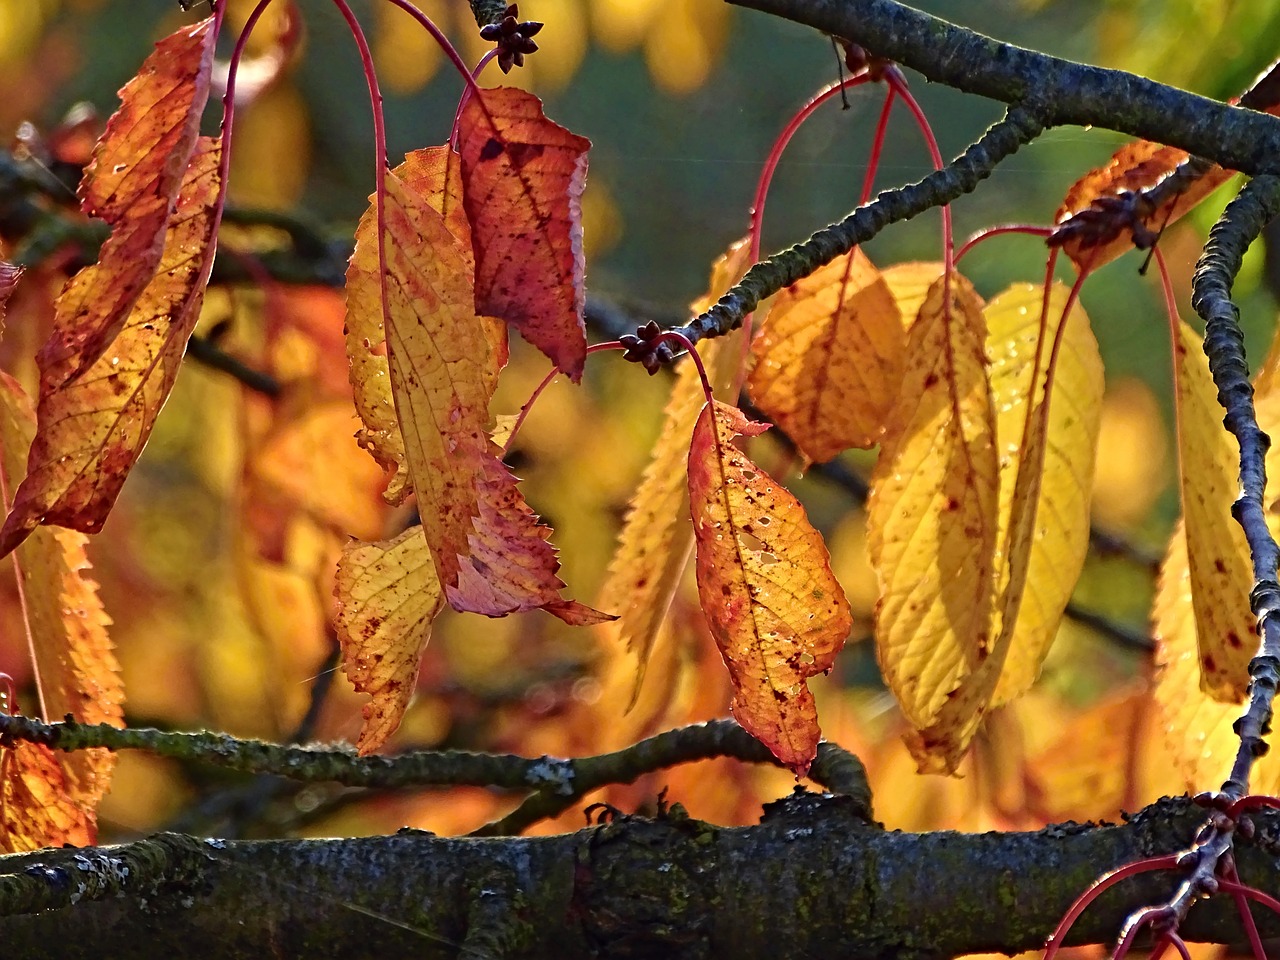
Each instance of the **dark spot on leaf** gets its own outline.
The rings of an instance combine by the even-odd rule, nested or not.
[[[490,137],[480,152],[479,157],[479,161],[486,161],[493,160],[504,152],[504,145],[498,138]]]

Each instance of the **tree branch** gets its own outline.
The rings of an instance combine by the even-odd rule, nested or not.
[[[418,831],[351,840],[200,841],[170,836],[98,850],[51,850],[0,859],[0,910],[6,957],[73,958],[323,956],[330,958],[367,957],[374,943],[380,960],[456,957],[463,942],[517,947],[521,957],[563,960],[602,956],[758,960],[835,956],[928,958],[991,950],[1014,952],[1040,946],[1066,907],[1099,871],[1177,847],[1204,812],[1184,800],[1162,801],[1120,826],[1062,825],[1034,833],[910,834],[883,831],[866,823],[847,799],[801,794],[771,805],[756,828],[720,828],[671,813],[654,821],[629,817],[571,835],[493,840],[439,838]],[[1090,908],[1073,930],[1073,942],[1106,942],[1129,911],[1164,897],[1177,875],[1153,874],[1127,881]],[[1260,815],[1258,841],[1239,850],[1242,879],[1272,894],[1280,893],[1280,818]],[[1190,938],[1224,942],[1241,939],[1240,923],[1227,897],[1197,906],[1184,931]],[[114,883],[91,888],[83,863],[129,865]],[[1262,935],[1275,936],[1276,922],[1267,916]],[[503,903],[515,909],[509,923],[501,916]]]
[[[737,327],[761,301],[860,244],[869,241],[890,224],[906,220],[936,206],[944,205],[975,189],[1001,161],[1037,136],[1043,128],[1034,112],[1021,105],[1011,107],[1004,118],[986,131],[983,136],[950,164],[918,182],[883,193],[842,220],[814,233],[809,239],[752,266],[741,280],[705,313],[675,330],[693,344],[704,338],[724,335]],[[677,349],[664,339],[644,340],[633,337],[622,341],[629,346],[625,358],[642,363],[651,374],[673,359]]]

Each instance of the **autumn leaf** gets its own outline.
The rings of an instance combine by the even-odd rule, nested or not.
[[[878,441],[898,390],[905,358],[906,333],[893,293],[861,249],[857,247],[780,292],[752,344],[754,365],[747,383],[754,403],[789,435],[808,462],[825,462],[849,447],[869,447]]]
[[[640,484],[630,502],[606,582],[599,593],[598,606],[618,613],[617,638],[638,659],[629,705],[635,706],[653,648],[693,549],[693,529],[689,520],[688,487],[685,475],[691,434],[706,398],[697,369],[691,361],[679,364],[672,392],[664,410],[661,431]],[[751,244],[744,238],[734,243],[713,265],[708,293],[690,308],[696,315],[738,281],[747,268]],[[728,391],[738,369],[740,354],[740,334],[700,343],[699,354],[716,390]]]
[[[347,279],[347,325],[353,384],[366,429],[360,439],[379,461],[397,470],[388,493],[393,501],[403,498],[410,482],[420,501],[424,529],[441,583],[456,582],[460,555],[466,555],[474,516],[478,515],[477,478],[489,450],[489,405],[506,347],[496,345],[492,322],[476,317],[472,298],[470,253],[450,229],[450,222],[429,202],[433,195],[439,203],[453,194],[448,186],[420,192],[407,186],[406,179],[422,183],[432,177],[426,168],[439,166],[441,148],[413,153],[402,167],[387,173],[383,208],[385,273],[379,266],[376,203],[361,221]],[[372,351],[386,337],[386,359]]]
[[[373,696],[363,710],[364,719],[357,746],[362,756],[375,751],[385,743],[398,726],[414,692],[422,653],[430,636],[432,622],[445,602],[422,527],[414,526],[392,540],[370,543],[352,542],[345,547],[338,568],[334,592],[338,600],[336,623],[345,672],[357,691]]]
[[[1248,600],[1253,584],[1253,570],[1243,531],[1232,515],[1232,504],[1239,492],[1239,446],[1222,427],[1222,413],[1199,335],[1187,323],[1178,321],[1178,337],[1174,345],[1180,486],[1188,560],[1190,596],[1194,613],[1201,674],[1198,686],[1217,701],[1236,703],[1243,698],[1248,681],[1247,665],[1257,649],[1257,625]]]
[[[475,255],[475,311],[507,320],[575,382],[581,379],[586,352],[583,314],[585,301],[581,198],[585,184],[589,142],[547,119],[537,98],[513,87],[473,91],[460,115],[457,144],[461,156],[465,210],[472,229],[472,243]]]
[[[185,188],[191,179],[184,176],[197,144],[200,120],[208,96],[216,37],[216,16],[185,27],[159,42],[136,76],[120,91],[121,104],[99,139],[79,190],[84,213],[104,220],[113,230],[101,249],[98,263],[81,270],[68,284],[57,303],[59,335],[45,347],[42,369],[57,370],[59,380],[82,373],[105,353],[129,319],[135,303],[159,268],[167,247],[166,232],[180,188]]]
[[[110,623],[89,573],[85,535],[69,530],[38,528],[13,554],[43,717],[56,720],[69,716],[82,723],[122,725],[123,687],[107,628]],[[96,806],[108,789],[116,757],[106,750],[95,749],[55,755],[42,746],[23,744],[1,751],[4,772],[0,790],[0,846],[9,851],[66,843],[90,844],[96,839]],[[22,472],[35,431],[35,414],[25,393],[14,379],[0,372],[0,484],[7,505],[11,488],[8,479]]]
[[[907,262],[890,266],[881,271],[881,277],[889,289],[898,308],[904,326],[908,331],[914,323],[930,289],[944,271],[944,264],[940,262]]]
[[[548,541],[551,529],[539,523],[525,501],[515,480],[493,450],[480,466],[477,483],[479,509],[474,531],[468,538],[469,551],[459,564],[456,582],[445,584],[445,594],[453,609],[495,617],[540,608],[572,625],[586,625],[615,619],[576,601],[563,601],[559,592],[565,585],[556,574],[560,565],[555,548]]]
[[[696,542],[696,569],[701,606],[734,684],[733,713],[739,723],[800,777],[806,773],[815,755],[820,735],[813,697],[805,680],[829,669],[848,635],[853,620],[844,594],[831,571],[825,544],[808,520],[798,500],[733,446],[735,436],[759,436],[768,426],[746,420],[737,408],[714,400],[704,407],[693,432],[688,467],[690,504]]]
[[[876,615],[877,650],[882,672],[910,723],[918,730],[928,729],[963,678],[975,668],[990,648],[998,519],[999,474],[996,447],[996,418],[986,370],[986,328],[980,300],[967,280],[957,275],[935,279],[910,331],[902,390],[889,422],[868,500],[868,549],[881,586]]]
[[[1001,578],[996,595],[1003,597],[1003,630],[1016,620],[991,705],[1008,703],[1030,688],[1054,639],[1088,553],[1091,491],[1104,388],[1103,366],[1088,317],[1076,302],[1068,319],[1062,316],[1070,291],[1056,282],[1045,299],[1043,287],[1016,283],[986,305],[992,397],[997,411],[997,442],[1000,458],[1000,549],[996,562]],[[1052,366],[1052,386],[1047,393],[1045,380]]]
[[[1202,689],[1198,634],[1188,559],[1186,530],[1180,521],[1174,532],[1161,570],[1152,618],[1156,641],[1154,698],[1159,708],[1166,741],[1191,792],[1218,786],[1232,763],[1241,743],[1232,726],[1245,710],[1245,697],[1231,702],[1216,701]],[[1274,750],[1256,758],[1249,787],[1252,792],[1271,795],[1280,789],[1280,753]]]
[[[33,442],[27,472],[0,534],[0,555],[9,552],[40,524],[57,524],[92,534],[100,530],[132,466],[141,453],[176,378],[187,342],[197,322],[214,253],[213,239],[221,193],[217,177],[221,141],[202,137],[193,155],[167,231],[157,273],[138,298],[123,327],[95,360],[78,326],[83,316],[65,311],[66,294],[59,300],[55,331],[37,358],[40,368],[39,429]]]

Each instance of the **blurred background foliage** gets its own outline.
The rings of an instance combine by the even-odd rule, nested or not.
[[[331,671],[332,564],[345,537],[379,538],[411,519],[380,504],[380,474],[355,443],[341,340],[341,291],[264,282],[213,291],[201,326],[223,349],[282,384],[278,397],[259,396],[225,375],[191,363],[94,555],[124,667],[131,723],[213,728],[280,739],[291,735]],[[711,0],[523,0],[520,17],[545,21],[538,53],[509,79],[543,96],[549,116],[595,141],[584,208],[589,290],[645,317],[677,321],[704,288],[711,261],[747,229],[749,201],[771,142],[790,114],[837,71],[831,44],[820,34]],[[882,815],[891,826],[980,828],[1107,816],[1184,785],[1168,761],[1144,688],[1148,657],[1069,620],[1036,692],[992,719],[963,781],[916,781],[868,643],[852,643],[820,693],[824,732],[868,759]],[[395,744],[577,753],[620,747],[651,730],[725,713],[728,684],[695,610],[679,598],[637,709],[624,713],[634,667],[604,632],[572,631],[538,614],[495,621],[445,615],[423,665],[419,697]],[[1177,512],[1167,328],[1152,277],[1139,277],[1140,255],[1130,254],[1091,279],[1082,295],[1107,361],[1108,387],[1095,500],[1096,526],[1130,539],[1140,555],[1091,558],[1076,601],[1144,635],[1158,557]],[[354,46],[335,10],[322,0],[300,0],[306,36],[280,77],[239,113],[230,195],[237,205],[299,213],[348,238],[372,185],[372,121]],[[1280,52],[1280,8],[1270,0],[996,0],[984,4],[934,0],[916,5],[1025,47],[1138,72],[1215,97],[1235,96]],[[592,360],[582,390],[558,383],[544,395],[520,434],[515,460],[531,502],[555,528],[573,594],[589,601],[606,571],[616,530],[655,437],[668,383],[610,355]],[[126,755],[103,813],[107,838],[173,825],[216,832],[369,833],[409,824],[446,832],[470,829],[512,804],[483,790],[379,797],[237,779]],[[0,0],[0,131],[54,127],[74,104],[89,102],[104,119],[154,40],[189,18],[174,0]],[[796,137],[773,184],[764,231],[765,251],[789,244],[848,211],[856,199],[883,90],[868,84],[826,107]],[[385,93],[391,155],[444,140],[462,85],[426,34],[390,4],[359,2]],[[955,206],[957,237],[1000,222],[1050,223],[1066,187],[1124,140],[1108,131],[1052,130]],[[608,797],[626,808],[650,803],[663,784],[696,815],[728,823],[755,819],[760,801],[790,789],[787,774],[722,763],[652,777]],[[790,479],[823,530],[865,636],[875,593],[865,556],[862,516],[845,487],[816,473],[801,479],[781,447],[763,448],[761,463]],[[909,77],[949,157],[1000,115],[996,105]],[[1043,274],[1044,247],[1023,237],[984,244],[963,265],[984,295]],[[1274,328],[1276,279],[1256,252],[1239,282],[1252,356],[1261,357]],[[49,301],[30,277],[7,322],[5,361],[27,376]],[[931,169],[918,132],[896,110],[877,180],[880,189],[917,179]],[[1161,240],[1184,306],[1201,237],[1226,200],[1221,194]],[[877,264],[940,257],[937,216],[892,228],[867,248]],[[307,737],[350,740],[358,729],[360,701],[338,677]],[[463,0],[422,0],[471,63],[485,50]],[[545,361],[518,347],[499,394],[500,409],[514,412],[545,373]],[[0,668],[27,679],[24,643],[6,592]],[[229,232],[230,256],[248,260],[271,233]],[[233,28],[249,14],[250,0],[228,0]],[[275,30],[268,18],[259,29],[264,53]],[[867,456],[849,455],[846,466],[866,473]]]

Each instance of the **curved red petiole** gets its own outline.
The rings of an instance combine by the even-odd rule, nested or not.
[[[1246,931],[1255,960],[1268,960],[1262,941],[1246,895],[1238,890],[1228,890],[1235,903]],[[1227,859],[1222,867],[1219,881],[1220,889],[1226,889],[1224,881],[1228,884],[1239,884],[1239,876],[1232,859]]]
[[[1178,859],[1177,855],[1170,854],[1164,856],[1139,860],[1119,868],[1099,878],[1086,890],[1077,897],[1047,941],[1043,960],[1052,960],[1061,948],[1063,939],[1087,907],[1103,893],[1120,881],[1142,873],[1176,868]]]
[[[913,116],[925,140],[936,170],[941,170],[944,165],[941,152],[935,136],[924,112],[908,88],[906,80],[900,69],[895,65],[890,65],[884,72],[884,77],[897,96],[901,97]],[[954,270],[954,245],[951,213],[949,203],[941,206],[944,256],[944,276],[949,278]]]
[[[507,439],[502,448],[502,456],[505,457],[511,449],[514,439],[534,404],[545,390],[562,371],[554,366],[534,390],[527,401],[522,405]],[[620,341],[615,340],[589,346],[586,351],[587,355],[610,350],[621,350],[626,348]]]
[[[1027,224],[1008,224],[989,228],[980,231],[969,237],[956,253],[954,259],[957,264],[968,253],[979,244],[994,237],[1015,234],[1029,235],[1046,238],[1052,234],[1052,228]]]

